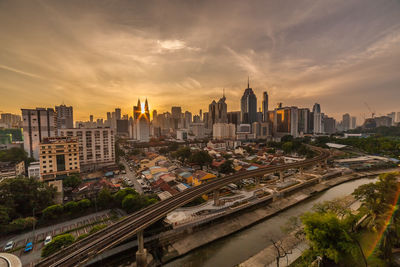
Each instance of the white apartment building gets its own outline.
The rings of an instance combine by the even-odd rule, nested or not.
[[[221,123],[215,123],[213,126],[213,139],[230,139],[235,138],[236,131],[236,127],[235,124]]]
[[[28,177],[31,178],[40,178],[40,162],[38,161],[36,162],[34,162],[30,163],[30,164],[28,168]]]
[[[81,170],[83,171],[114,164],[115,162],[115,131],[110,128],[76,128],[72,129],[60,129],[59,132],[60,136],[73,136],[78,137],[79,149],[79,158]]]
[[[205,137],[205,124],[203,123],[191,123],[190,126],[190,130],[192,134],[193,134],[195,139],[200,139]]]

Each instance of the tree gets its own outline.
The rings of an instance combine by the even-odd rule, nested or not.
[[[36,224],[37,221],[36,218],[32,217],[28,217],[24,218],[18,218],[12,221],[10,224],[13,230],[17,230],[20,231],[25,229],[32,228],[34,224]]]
[[[139,196],[137,195],[128,194],[123,200],[122,203],[122,208],[129,213],[139,210],[141,206]]]
[[[185,146],[184,146],[180,148],[176,151],[176,156],[183,164],[188,158],[189,160],[190,154],[191,156],[191,151],[189,147]]]
[[[73,189],[79,186],[82,182],[82,180],[79,175],[75,174],[71,174],[73,175],[67,176],[67,177],[63,179],[63,187],[68,187]]]
[[[17,177],[19,178],[6,179],[0,182],[0,205],[7,207],[10,220],[20,217],[26,217],[32,215],[33,209],[37,210],[42,210],[53,203],[53,199],[57,189],[48,185],[33,178],[25,178]]]
[[[172,142],[174,143],[170,143],[168,146],[168,150],[169,152],[176,151],[179,147],[178,143]]]
[[[73,243],[75,239],[74,238],[71,234],[65,234],[61,235],[54,237],[52,241],[43,248],[41,256],[43,257],[47,257],[63,248],[68,246]]]
[[[109,190],[105,188],[103,188],[99,193],[97,198],[97,202],[99,206],[99,207],[103,208],[107,208],[112,206],[113,202],[113,198]]]
[[[285,142],[282,146],[282,150],[283,149],[286,154],[287,152],[287,154],[292,152],[293,150],[293,143],[291,141],[287,141],[289,142]]]
[[[83,199],[77,202],[78,206],[81,209],[79,210],[84,210],[88,209],[91,205],[91,203],[89,199]]]
[[[202,167],[205,165],[210,165],[212,162],[212,158],[208,153],[208,152],[201,150],[202,151],[198,151],[194,153],[193,153],[189,159],[189,161],[195,164],[197,164],[201,166]]]
[[[399,189],[399,185],[396,180],[396,173],[388,173],[386,174],[381,174],[377,182],[373,183],[365,184],[360,186],[353,192],[353,196],[362,203],[360,210],[362,213],[367,215],[367,219],[365,221],[368,228],[375,231],[384,227],[387,212],[394,208],[392,204],[395,201],[396,193]]]
[[[130,194],[134,195],[138,195],[138,194],[134,189],[130,188],[127,188],[120,190],[113,195],[113,200],[115,204],[122,208],[122,202],[127,195]]]
[[[10,221],[9,213],[9,209],[6,207],[2,205],[0,205],[0,225],[4,225],[9,223],[8,222]]]
[[[227,160],[222,164],[221,165],[219,169],[220,172],[226,174],[232,173],[236,170],[233,169],[233,162],[231,160]]]
[[[26,162],[28,159],[27,153],[23,149],[15,147],[10,149],[0,151],[0,161],[3,162],[11,162],[15,163],[23,161]]]
[[[64,211],[69,212],[67,213],[73,214],[77,213],[79,210],[79,208],[77,202],[73,201],[71,201],[67,203],[64,206]]]
[[[282,137],[281,140],[282,143],[289,142],[293,141],[293,136],[291,135],[286,135]]]
[[[134,194],[129,194],[123,199],[122,204],[122,208],[129,213],[140,210],[141,209],[152,204],[156,203],[157,201],[155,198],[144,196],[138,194],[132,195]]]
[[[42,211],[42,215],[45,220],[52,220],[57,218],[63,214],[63,210],[64,210],[62,205],[58,204],[54,205],[53,205],[46,208]]]
[[[339,220],[335,214],[329,212],[327,213],[320,213],[317,212],[313,213],[305,213],[302,217],[302,221],[304,225],[304,229],[307,239],[310,241],[312,250],[316,251],[320,255],[334,261],[337,263],[348,255],[356,255],[359,251],[355,245],[353,239],[347,234],[348,228],[345,221]]]

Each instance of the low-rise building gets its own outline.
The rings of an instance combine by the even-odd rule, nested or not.
[[[0,162],[0,181],[2,181],[4,179],[10,178],[14,178],[18,176],[22,176],[25,175],[25,166],[24,161],[22,161],[18,163],[6,162]]]
[[[36,162],[34,162],[30,163],[30,164],[28,168],[28,177],[31,178],[38,178],[42,177],[40,175],[40,162],[38,161]]]
[[[40,144],[40,150],[39,154],[40,162],[40,173],[41,179],[45,181],[49,181],[57,179],[61,179],[73,173],[80,173],[79,148],[77,138],[67,137],[52,137],[50,138],[45,138]]]

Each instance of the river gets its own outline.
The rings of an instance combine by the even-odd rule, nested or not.
[[[284,237],[285,234],[281,231],[280,227],[292,216],[298,216],[305,212],[310,211],[314,204],[327,200],[331,200],[335,198],[349,195],[359,186],[363,184],[369,183],[374,181],[374,179],[363,178],[358,180],[352,181],[336,186],[309,199],[293,207],[286,210],[271,218],[265,220],[249,228],[213,242],[207,245],[194,250],[183,256],[163,266],[170,267],[188,267],[207,266],[230,267],[239,264],[271,244],[270,239],[278,240]]]

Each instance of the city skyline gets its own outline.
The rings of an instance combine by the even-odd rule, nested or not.
[[[74,120],[87,120],[90,114],[104,119],[106,112],[118,107],[130,115],[137,98],[150,100],[150,109],[160,112],[169,111],[173,105],[197,114],[200,109],[206,110],[212,99],[220,99],[224,87],[228,111],[240,111],[240,98],[250,75],[250,85],[257,96],[257,107],[262,106],[262,92],[268,91],[270,110],[280,101],[286,106],[312,107],[315,102],[319,103],[325,113],[338,119],[346,112],[359,118],[371,116],[364,103],[368,103],[379,114],[386,114],[397,109],[397,102],[400,97],[398,70],[400,66],[400,5],[396,1],[340,1],[335,3],[302,1],[283,6],[273,1],[267,3],[255,2],[250,6],[242,2],[232,2],[228,7],[225,2],[155,2],[135,4],[127,2],[81,2],[72,4],[64,1],[1,1],[0,6],[0,51],[2,55],[0,62],[0,110],[18,114],[21,108],[50,107],[63,103],[74,108]]]

